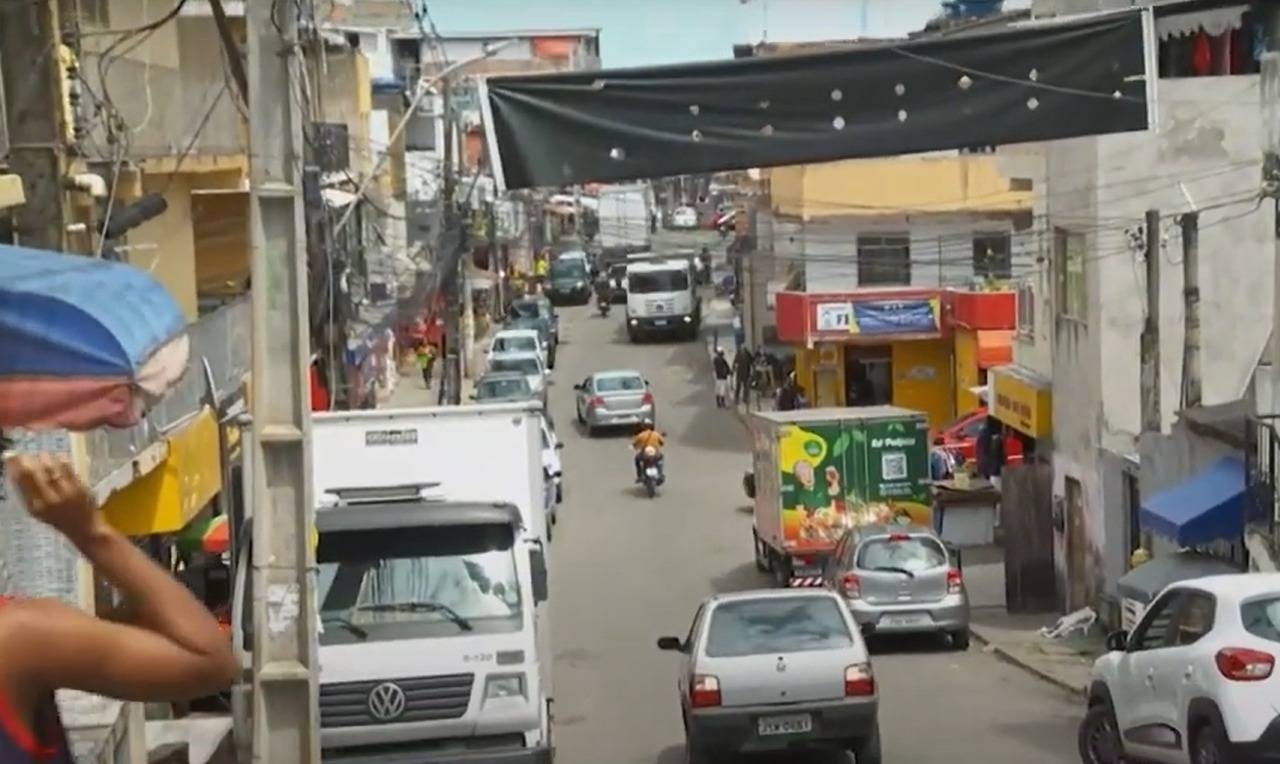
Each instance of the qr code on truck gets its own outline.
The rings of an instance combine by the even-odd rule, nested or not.
[[[897,480],[906,479],[908,475],[907,464],[907,455],[903,452],[893,452],[889,453],[883,453],[881,457],[882,465],[882,479],[887,480]]]

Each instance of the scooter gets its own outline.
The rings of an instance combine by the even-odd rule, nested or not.
[[[657,487],[665,483],[665,473],[663,467],[663,459],[659,452],[654,447],[647,447],[641,455],[642,480],[648,498],[655,498]]]

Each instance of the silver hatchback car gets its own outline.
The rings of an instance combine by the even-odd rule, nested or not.
[[[854,617],[866,634],[941,633],[948,635],[955,649],[964,650],[969,646],[970,605],[963,578],[959,551],[945,543],[931,528],[915,525],[870,525],[852,529],[843,536],[824,565],[824,583],[844,597]]]
[[[576,394],[576,413],[579,422],[584,425],[590,437],[604,427],[633,426],[647,419],[656,421],[656,409],[654,397],[645,378],[638,371],[622,370],[596,372],[574,387]]]
[[[814,749],[845,750],[854,753],[858,764],[881,764],[877,688],[866,645],[845,603],[834,593],[819,589],[802,589],[749,591],[710,597],[698,608],[687,638],[665,637],[658,640],[658,648],[682,654],[678,688],[689,762],[697,763],[728,754]]]

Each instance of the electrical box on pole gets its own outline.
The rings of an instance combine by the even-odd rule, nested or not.
[[[253,761],[263,764],[315,764],[320,762],[317,643],[313,569],[309,391],[310,342],[303,196],[302,119],[298,102],[302,48],[298,43],[297,5],[258,1],[245,4],[248,39],[250,150],[250,219],[253,339],[252,416],[252,482],[248,500],[252,507],[253,685],[252,741]]]

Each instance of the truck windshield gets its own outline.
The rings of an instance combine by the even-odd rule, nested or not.
[[[683,270],[660,271],[628,272],[628,292],[639,294],[688,291],[689,287],[689,278],[687,272]]]
[[[518,631],[522,624],[522,605],[514,555],[512,528],[501,525],[441,527],[399,527],[322,533],[317,551],[318,573],[317,593],[322,629],[319,639],[322,645],[418,638],[456,636],[463,633],[492,633]]]

